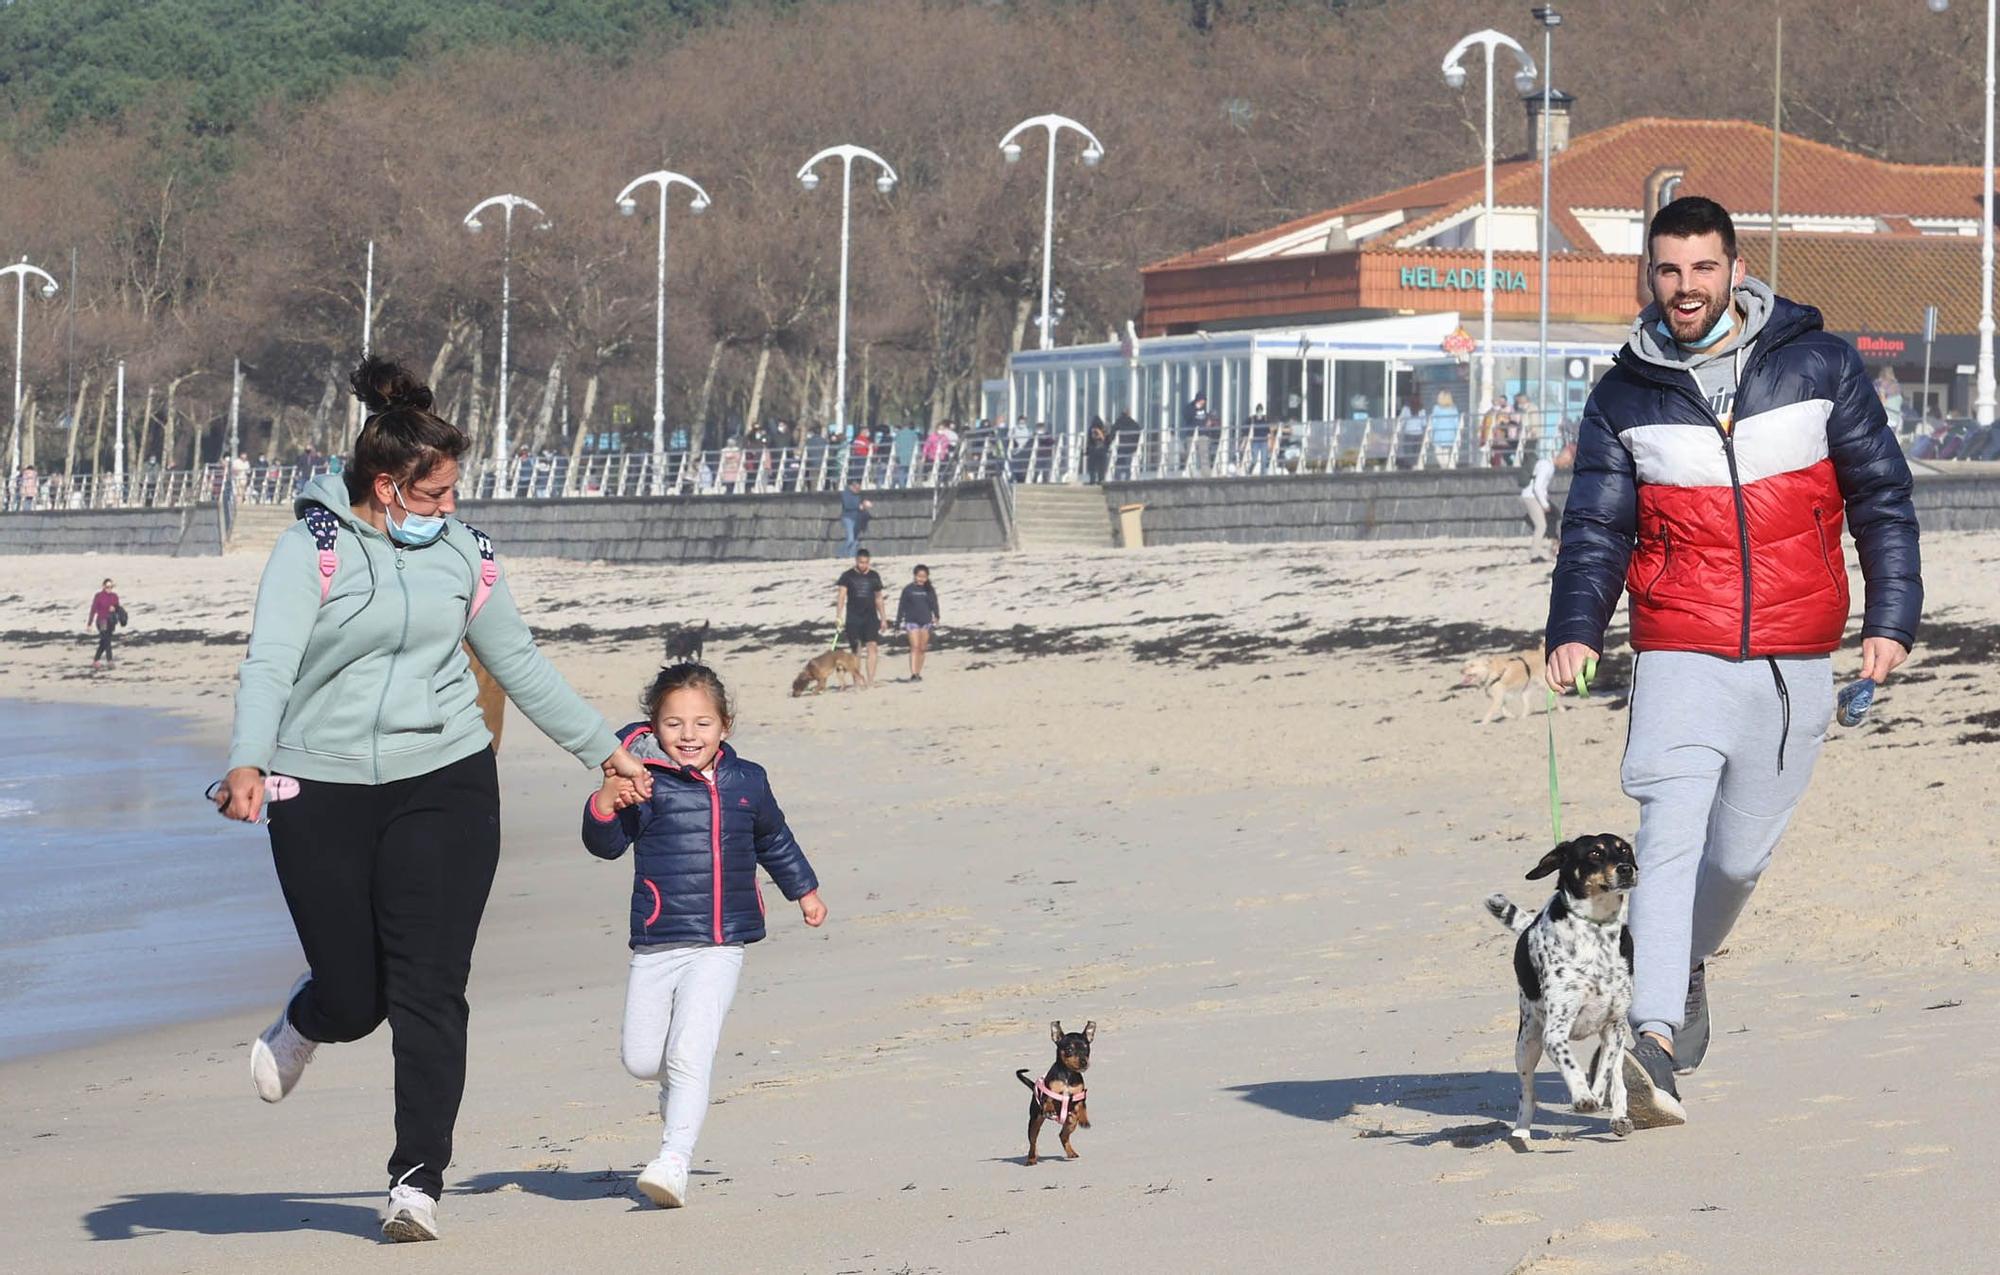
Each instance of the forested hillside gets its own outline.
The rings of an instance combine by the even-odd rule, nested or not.
[[[629,178],[665,164],[704,183],[715,205],[698,220],[678,204],[670,219],[669,369],[672,418],[720,431],[759,415],[819,417],[830,399],[839,228],[837,180],[807,193],[793,174],[820,147],[852,141],[882,152],[903,178],[890,195],[856,184],[850,399],[870,420],[971,413],[977,385],[1025,335],[1038,288],[1042,190],[1040,142],[1017,167],[1001,163],[998,137],[1023,116],[1059,110],[1095,128],[1109,156],[1087,170],[1068,141],[1059,164],[1055,276],[1067,299],[1059,340],[1101,340],[1136,309],[1139,265],[1204,242],[1479,161],[1480,81],[1450,91],[1437,66],[1456,37],[1487,24],[1530,38],[1526,0],[1354,0],[1350,3],[1136,0],[808,0],[786,4],[685,0],[17,0],[0,11],[0,253],[28,257],[76,288],[31,306],[27,366],[44,468],[63,451],[62,417],[95,418],[114,361],[128,361],[133,407],[157,390],[148,451],[182,466],[225,409],[231,357],[251,365],[250,418],[283,416],[281,447],[335,440],[334,377],[359,351],[365,243],[377,241],[376,346],[436,375],[444,404],[482,431],[495,401],[500,243],[459,224],[480,198],[512,190],[544,205],[552,228],[514,236],[514,437],[552,443],[562,410],[601,429],[619,404],[651,416],[653,216],[619,218],[612,198]],[[1980,5],[1795,0],[1786,6],[1785,107],[1792,131],[1897,160],[1975,162],[1979,151]],[[1770,118],[1771,5],[1720,0],[1576,0],[1558,37],[1556,83],[1576,95],[1579,131],[1642,114]],[[1521,149],[1523,117],[1502,80],[1501,150]]]

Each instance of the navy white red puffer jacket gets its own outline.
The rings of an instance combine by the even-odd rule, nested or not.
[[[1743,363],[1731,430],[1726,431],[1687,370],[1660,366],[1625,348],[1589,398],[1581,425],[1546,633],[1548,650],[1575,641],[1599,651],[1622,588],[1629,591],[1633,649],[1695,651],[1736,659],[1829,653],[1839,645],[1850,607],[1842,524],[1852,529],[1866,584],[1862,634],[1913,645],[1922,603],[1918,533],[1909,468],[1855,349],[1824,330],[1818,310],[1773,296],[1771,313]]]
[[[755,873],[762,866],[788,900],[796,900],[818,888],[816,876],[788,826],[762,767],[741,758],[725,743],[716,758],[714,779],[668,761],[652,742],[652,726],[640,722],[619,731],[622,743],[653,771],[652,797],[607,819],[599,815],[594,797],[586,802],[582,825],[584,847],[600,858],[616,860],[631,846],[635,860],[630,939],[633,948],[670,943],[748,944],[765,938],[764,904]]]

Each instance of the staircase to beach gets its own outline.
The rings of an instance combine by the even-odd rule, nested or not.
[[[1018,548],[1033,551],[1084,549],[1099,550],[1115,547],[1111,521],[1102,488],[1096,486],[1057,484],[1025,484],[1012,487],[1014,520]]]

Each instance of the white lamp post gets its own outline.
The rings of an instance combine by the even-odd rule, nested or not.
[[[633,179],[617,196],[617,205],[623,216],[635,216],[639,208],[632,193],[647,182],[657,185],[659,193],[656,306],[656,366],[653,423],[653,464],[652,493],[657,496],[663,491],[665,461],[664,396],[665,289],[667,254],[667,218],[669,189],[677,183],[694,192],[689,204],[690,211],[698,215],[710,205],[710,198],[700,185],[678,173],[660,170]]]
[[[845,434],[845,415],[847,320],[852,167],[856,159],[864,159],[876,165],[880,170],[875,183],[879,193],[888,194],[898,180],[892,167],[880,155],[859,146],[841,145],[822,150],[806,161],[797,174],[800,184],[809,191],[820,183],[815,167],[828,157],[842,160],[843,188],[835,417],[834,424]]]
[[[1537,367],[1538,426],[1543,437],[1538,442],[1538,448],[1548,446],[1549,405],[1547,393],[1548,381],[1548,315],[1549,311],[1551,126],[1550,115],[1553,92],[1552,34],[1563,19],[1551,4],[1532,9],[1533,18],[1544,28],[1544,54],[1541,70],[1543,90],[1540,123],[1540,170],[1538,358]]]
[[[1490,404],[1495,363],[1491,349],[1493,305],[1493,261],[1492,214],[1494,170],[1493,109],[1494,103],[1494,57],[1496,48],[1507,47],[1515,56],[1519,67],[1514,83],[1522,94],[1532,90],[1536,74],[1534,62],[1518,42],[1498,31],[1487,29],[1468,35],[1451,48],[1441,69],[1447,85],[1454,89],[1462,88],[1468,76],[1460,59],[1473,46],[1483,47],[1485,68],[1484,191],[1479,233],[1484,245],[1480,382],[1471,411],[1461,415],[1460,430],[1480,420]]]
[[[362,354],[365,361],[370,356],[372,337],[373,283],[373,271],[375,252],[375,243],[371,238],[367,245],[362,342]]]
[[[17,263],[0,269],[0,276],[12,274],[17,280],[16,330],[12,416],[12,440],[10,450],[10,475],[18,473],[21,466],[21,413],[23,401],[23,373],[24,323],[27,279],[30,274],[37,276],[43,281],[39,290],[43,298],[52,298],[58,291],[57,281],[46,272],[29,264],[25,256]]]
[[[1022,156],[1022,148],[1016,139],[1024,132],[1039,127],[1047,131],[1048,149],[1045,188],[1045,210],[1042,260],[1041,313],[1039,319],[1040,349],[1052,348],[1051,264],[1057,141],[1061,130],[1069,129],[1083,137],[1088,143],[1082,154],[1083,163],[1094,169],[1106,154],[1102,143],[1086,126],[1061,115],[1047,114],[1025,120],[1015,126],[1001,139],[1000,148],[1007,163],[1016,164]]]
[[[1973,414],[1980,426],[1989,426],[1995,421],[1996,407],[1994,290],[1995,60],[1996,0],[1987,0],[1984,124],[1983,199],[1983,236],[1981,256],[1981,311]],[[1927,0],[1930,10],[1940,14],[1949,8],[1949,0]]]
[[[511,224],[516,208],[531,209],[539,219],[534,229],[547,230],[550,226],[546,213],[531,200],[512,194],[492,196],[473,207],[464,219],[464,226],[474,234],[484,229],[478,215],[496,205],[503,210],[503,281],[498,401],[498,411],[493,454],[498,470],[494,494],[497,499],[511,495],[508,444],[508,365],[511,291]]]

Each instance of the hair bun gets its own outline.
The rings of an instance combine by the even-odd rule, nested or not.
[[[429,411],[433,403],[433,392],[410,371],[398,363],[378,357],[370,357],[362,362],[351,375],[350,382],[354,394],[372,414],[404,409]]]

